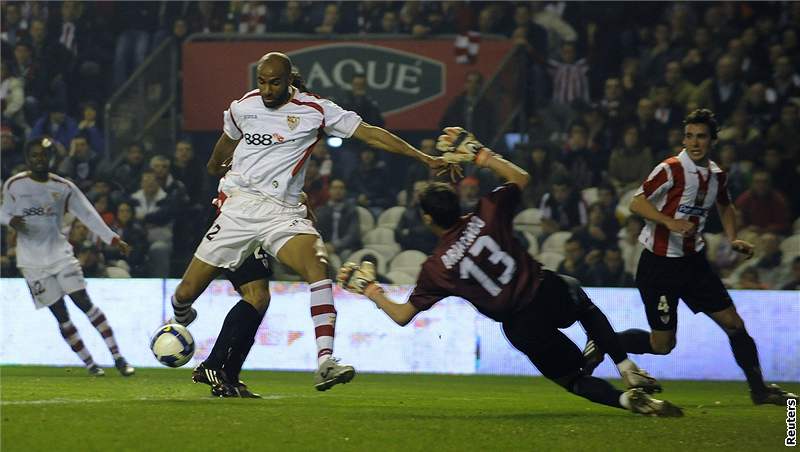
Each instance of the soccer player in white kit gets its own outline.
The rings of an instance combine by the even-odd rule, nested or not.
[[[28,143],[25,153],[26,162],[30,170],[18,174],[8,179],[3,187],[3,203],[0,209],[0,223],[13,227],[17,232],[17,264],[28,285],[37,309],[48,307],[58,321],[61,334],[72,349],[82,360],[91,375],[102,376],[105,371],[96,365],[69,316],[63,297],[67,293],[75,304],[83,311],[103,338],[114,359],[116,368],[124,376],[131,376],[136,372],[120,354],[113,332],[101,310],[93,304],[85,290],[86,286],[81,267],[61,229],[64,214],[69,211],[106,243],[114,245],[126,256],[130,250],[129,245],[125,242],[105,224],[90,202],[72,182],[49,172],[50,152],[55,148],[50,138],[42,138]]]
[[[315,375],[315,389],[325,390],[336,384],[349,382],[356,375],[353,366],[340,364],[332,355],[336,314],[333,302],[332,282],[329,278],[324,246],[318,232],[306,215],[306,207],[299,202],[305,174],[304,165],[318,140],[325,134],[343,138],[354,137],[372,147],[417,158],[432,168],[446,170],[451,167],[441,159],[428,156],[384,129],[366,124],[355,112],[347,111],[330,101],[305,92],[293,85],[295,78],[289,58],[282,53],[272,52],[263,56],[258,63],[258,88],[233,101],[224,113],[224,131],[216,144],[208,165],[209,172],[216,175],[224,172],[222,164],[232,157],[231,169],[226,174],[224,192],[229,195],[218,218],[205,235],[173,296],[174,321],[188,326],[197,315],[191,304],[223,269],[235,270],[259,246],[295,271],[310,285],[312,318],[315,328],[319,368]],[[242,300],[239,315],[226,317],[226,321],[247,323],[246,318],[259,315],[247,300]]]

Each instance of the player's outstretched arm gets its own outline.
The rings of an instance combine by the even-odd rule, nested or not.
[[[523,169],[511,162],[506,160],[478,141],[472,133],[460,127],[448,127],[443,130],[443,134],[438,138],[436,146],[438,150],[442,152],[444,160],[453,163],[473,163],[477,166],[488,168],[500,178],[517,185],[522,190],[527,186],[530,180],[530,175]]]
[[[354,293],[364,295],[372,301],[390,317],[394,322],[401,326],[405,326],[420,311],[410,303],[395,303],[386,296],[383,290],[375,281],[376,277],[374,264],[365,260],[359,265],[352,262],[345,263],[340,269],[337,275],[337,282],[339,286],[348,291]]]
[[[216,144],[207,164],[207,170],[212,176],[222,177],[227,171],[235,149],[240,140],[235,140],[229,137],[226,133],[222,133]]]
[[[356,129],[353,136],[371,147],[411,157],[416,159],[431,167],[436,167],[436,159],[420,151],[392,133],[380,127],[375,126],[362,122]]]

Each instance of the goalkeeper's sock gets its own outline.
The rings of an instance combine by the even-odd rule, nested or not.
[[[616,365],[627,359],[627,355],[623,347],[605,315],[595,306],[593,306],[581,315],[579,321],[586,331],[588,337],[593,340],[602,352],[608,354]]]
[[[620,402],[623,392],[615,388],[608,382],[599,378],[588,376],[578,376],[570,385],[569,391],[577,395],[585,398],[593,402],[598,403],[617,408],[624,408]]]
[[[745,374],[749,387],[752,392],[765,392],[766,388],[761,371],[755,342],[745,329],[742,329],[729,336],[731,347],[737,364],[741,367]]]
[[[650,333],[640,329],[629,329],[616,334],[618,337],[625,351],[629,353],[638,354],[654,354],[650,341]]]
[[[250,304],[243,300],[241,300],[230,309],[224,321],[213,347],[204,363],[205,366],[210,369],[220,369],[229,354],[234,333],[238,326],[247,321],[250,316],[254,315],[253,312],[258,312]]]
[[[325,279],[310,284],[310,308],[312,320],[315,328],[315,332],[318,355],[318,364],[321,365],[327,358],[333,354],[333,348],[336,318],[337,313],[333,303],[332,282],[330,279]]]
[[[231,335],[230,348],[222,367],[230,381],[234,383],[238,381],[241,369],[255,341],[255,336],[264,317],[266,311],[260,312],[247,303],[252,308],[241,318],[239,323],[235,325]]]

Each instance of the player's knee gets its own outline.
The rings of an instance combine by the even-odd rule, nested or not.
[[[264,290],[251,290],[253,291],[246,292],[242,294],[242,299],[246,302],[250,304],[260,313],[264,313],[267,309],[269,305],[270,301],[270,295],[268,291]]]
[[[85,313],[89,311],[93,306],[88,294],[85,290],[80,290],[82,291],[75,292],[69,295],[72,300],[78,308]]]
[[[181,303],[192,302],[201,294],[198,293],[199,287],[195,284],[184,280],[179,283],[176,289],[174,295],[176,300]]]
[[[666,355],[670,353],[674,349],[676,345],[676,339],[672,338],[667,340],[654,340],[651,336],[651,347],[654,353],[660,355]]]

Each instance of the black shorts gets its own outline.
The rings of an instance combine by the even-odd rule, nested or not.
[[[702,252],[682,257],[668,257],[658,256],[645,249],[641,255],[636,274],[636,284],[644,304],[649,325],[654,330],[668,331],[677,329],[677,311],[678,299],[682,299],[694,313],[702,312],[708,314],[721,311],[733,305],[730,295]]]
[[[262,279],[268,280],[272,275],[272,271],[269,265],[266,253],[259,248],[255,254],[247,258],[239,268],[234,271],[226,269],[224,272],[225,276],[232,284],[238,292],[241,286],[254,281]]]
[[[503,331],[511,344],[526,355],[534,366],[546,377],[552,380],[576,374],[581,371],[584,361],[582,351],[558,329],[570,326],[586,312],[592,309],[597,309],[583,290],[576,279],[549,271],[544,271],[543,280],[533,302],[511,318],[502,323]]]

